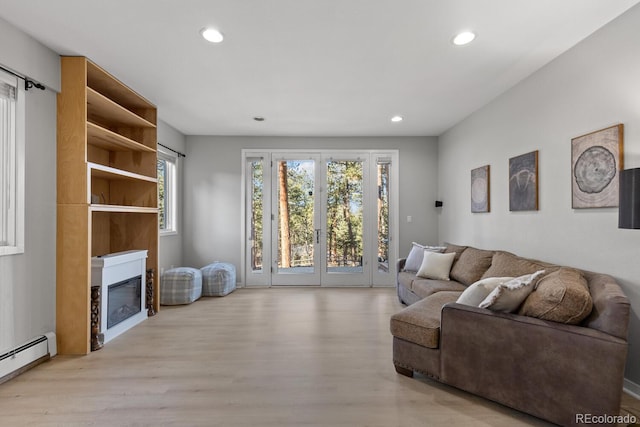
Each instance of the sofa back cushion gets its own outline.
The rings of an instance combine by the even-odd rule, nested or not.
[[[505,251],[497,251],[494,255],[490,266],[484,273],[482,278],[511,276],[516,277],[533,273],[540,270],[544,270],[548,273],[559,268],[550,264],[520,257]]]
[[[445,243],[446,248],[444,252],[445,253],[456,253],[456,255],[454,259],[454,266],[460,257],[462,253],[467,247],[468,246],[461,246],[449,243]]]
[[[592,300],[586,280],[579,271],[571,268],[562,267],[558,270],[547,275],[538,282],[534,291],[529,295],[520,308],[519,314],[567,324],[578,324],[590,314],[592,309]]]
[[[482,250],[471,247],[467,247],[459,257],[457,262],[453,266],[450,274],[450,278],[468,286],[478,281],[491,265],[494,251]]]
[[[581,271],[587,280],[593,302],[593,307],[591,313],[582,323],[582,325],[598,330],[625,340],[627,339],[630,305],[629,300],[615,280],[610,276],[603,274]]]

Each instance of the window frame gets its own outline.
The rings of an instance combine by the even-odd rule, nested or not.
[[[0,197],[5,198],[8,206],[5,212],[4,204],[0,202],[0,217],[5,217],[1,220],[7,222],[6,229],[4,225],[0,224],[0,256],[20,254],[25,253],[25,122],[26,118],[25,113],[26,93],[24,87],[18,83],[18,78],[0,70],[0,82],[7,84],[14,87],[16,99],[13,105],[13,117],[9,118],[10,124],[8,148],[0,147],[7,156],[0,156],[0,170],[9,172],[0,176]],[[2,188],[8,188],[7,195],[3,193]]]
[[[158,192],[158,226],[160,236],[174,235],[178,234],[177,201],[177,183],[178,157],[170,152],[163,150],[159,148],[157,153],[158,161],[164,161],[166,166],[165,172],[164,193],[164,208],[165,228],[160,228],[160,216],[161,212],[160,201],[160,195]]]

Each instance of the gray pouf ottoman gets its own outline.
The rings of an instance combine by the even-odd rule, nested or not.
[[[179,267],[165,271],[161,278],[160,291],[160,305],[171,305],[190,304],[202,296],[202,274],[199,269],[187,267]]]
[[[201,269],[203,280],[203,296],[225,296],[236,289],[236,272],[233,264],[220,262],[215,262],[206,266]]]

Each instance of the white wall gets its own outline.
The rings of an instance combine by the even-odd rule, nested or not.
[[[0,325],[0,335],[13,337],[13,342],[6,348],[0,348],[0,353],[45,332],[55,331],[56,265],[56,172],[55,164],[56,152],[56,93],[50,90],[33,90],[26,91],[26,199],[25,254],[0,257],[0,294],[3,298],[0,310],[12,310],[14,330],[8,332],[9,325],[3,321]],[[0,64],[13,70],[36,78],[51,87],[59,87],[59,59],[57,55],[0,18]],[[0,320],[4,318],[0,312]]]
[[[640,7],[636,6],[499,98],[442,135],[439,140],[439,193],[445,203],[439,219],[439,239],[490,249],[505,249],[521,255],[610,274],[617,278],[632,302],[629,352],[626,378],[640,385],[640,270],[638,258],[640,246],[640,231],[617,229],[618,208],[573,210],[571,206],[571,138],[619,123],[625,124],[624,147],[624,168],[640,167],[640,33]],[[536,212],[509,212],[508,197],[508,160],[512,157],[539,149],[539,180],[540,210]],[[470,214],[470,169],[491,164],[491,214]]]
[[[0,17],[0,64],[9,69],[15,72],[21,73],[57,92],[61,90],[59,55],[55,52],[49,49],[8,22]]]
[[[184,259],[187,266],[200,267],[215,260],[232,262],[241,273],[241,238],[242,224],[241,211],[242,149],[398,149],[400,168],[400,256],[406,256],[413,240],[434,244],[437,240],[437,211],[434,207],[437,184],[437,138],[419,137],[388,137],[332,138],[187,136],[187,157],[185,165]],[[405,218],[409,215],[413,217],[413,223],[407,223]],[[240,273],[239,280],[244,281]]]
[[[177,267],[183,264],[182,250],[184,233],[183,226],[183,214],[184,174],[185,158],[179,157],[177,164],[178,197],[177,204],[177,234],[165,235],[161,235],[159,239],[159,268],[161,272],[170,268],[173,266]],[[158,120],[157,131],[158,132],[157,139],[158,143],[162,144],[175,150],[182,153],[186,152],[185,141],[185,136],[162,120]]]

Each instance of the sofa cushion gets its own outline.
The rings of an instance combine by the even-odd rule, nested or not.
[[[447,248],[443,246],[430,246],[422,245],[416,242],[412,242],[412,247],[409,254],[406,259],[404,269],[408,271],[418,271],[422,263],[424,256],[424,250],[441,253]]]
[[[412,291],[421,298],[425,298],[437,292],[446,291],[452,291],[461,292],[465,290],[465,286],[455,281],[447,280],[442,280],[424,279],[417,277],[412,284]]]
[[[415,273],[411,272],[409,272],[399,271],[397,277],[397,282],[398,286],[402,286],[408,289],[412,289],[412,284],[416,278]]]
[[[482,278],[494,277],[501,277],[512,276],[517,277],[528,274],[531,274],[539,270],[545,269],[548,272],[554,269],[548,264],[520,257],[517,256],[508,252],[498,251],[493,256],[491,266],[486,270],[482,276]]]
[[[449,280],[449,276],[451,268],[455,255],[456,254],[450,253],[444,254],[425,251],[421,267],[418,271],[417,276],[431,279],[444,280]]]
[[[586,279],[578,270],[564,267],[543,277],[537,284],[536,288],[527,298],[520,309],[519,314],[567,324],[578,324],[592,312],[592,300]]]
[[[448,243],[445,243],[446,248],[444,252],[445,253],[456,253],[456,255],[454,258],[454,266],[460,257],[462,253],[467,247],[468,246],[461,246]]]
[[[491,265],[494,251],[482,250],[471,247],[469,247],[464,250],[451,270],[450,278],[466,285],[470,285],[480,280],[483,275]]]
[[[426,347],[435,349],[439,347],[440,323],[442,306],[451,302],[455,302],[461,292],[449,291],[446,292],[438,292],[428,297],[423,299],[393,315],[390,322],[390,327],[392,335],[398,338]]]
[[[588,281],[590,293],[593,301],[593,308],[590,315],[583,322],[584,326],[606,333],[625,340],[627,339],[630,313],[630,302],[618,284],[612,277],[608,275],[583,271],[582,273]]]
[[[474,283],[465,289],[456,302],[462,304],[478,307],[481,302],[498,286],[503,284],[515,278],[513,277],[494,277],[490,278],[485,278]]]
[[[493,311],[504,312],[508,313],[515,312],[518,308],[532,291],[537,281],[546,271],[540,270],[532,274],[520,276],[496,287],[479,305],[480,308],[487,308]]]

